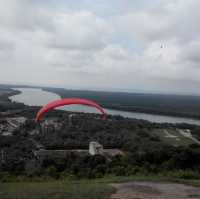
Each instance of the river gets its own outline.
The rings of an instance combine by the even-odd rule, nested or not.
[[[42,89],[24,88],[15,88],[13,89],[21,91],[21,93],[17,95],[12,96],[9,98],[13,101],[23,103],[26,105],[33,106],[42,106],[53,100],[60,99],[60,96],[56,94],[51,92],[43,91]],[[130,118],[142,119],[147,120],[151,122],[164,123],[183,123],[200,125],[200,120],[188,118],[176,117],[171,116],[167,116],[152,114],[133,112],[129,112],[117,110],[105,109],[108,114],[115,115],[119,115]],[[66,106],[58,109],[70,111],[79,112],[97,113],[96,109],[90,107],[79,105],[69,105],[71,106]]]

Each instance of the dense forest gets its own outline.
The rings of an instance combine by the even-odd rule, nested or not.
[[[194,144],[187,146],[174,147],[163,142],[157,137],[151,134],[151,130],[156,128],[175,127],[169,124],[155,124],[141,120],[128,119],[118,116],[110,116],[106,121],[102,121],[96,114],[77,114],[73,120],[73,124],[69,124],[68,117],[68,113],[60,111],[55,111],[47,115],[46,121],[53,121],[60,126],[55,127],[52,123],[46,126],[44,131],[33,119],[33,112],[29,113],[27,112],[23,114],[30,117],[25,124],[15,131],[12,137],[0,136],[0,148],[7,156],[1,164],[0,169],[2,173],[8,172],[13,175],[19,175],[38,176],[49,175],[52,177],[58,178],[63,175],[63,171],[67,175],[73,175],[71,176],[93,178],[111,174],[114,175],[132,175],[140,173],[145,174],[156,174],[168,172],[182,172],[183,178],[186,175],[200,177],[200,145]],[[78,153],[70,153],[65,159],[59,158],[45,158],[39,168],[35,166],[33,170],[28,169],[31,162],[35,161],[33,152],[38,149],[34,142],[40,143],[47,149],[55,150],[62,149],[88,149],[88,145],[90,141],[98,141],[106,148],[117,148],[123,150],[126,155],[114,157],[111,161],[107,161],[105,157],[100,155],[90,156],[89,154],[83,156]],[[192,132],[199,132],[200,127],[183,124],[177,127],[186,128],[190,127]],[[40,133],[31,134],[34,129]]]
[[[127,111],[134,111],[138,112],[151,113],[165,115],[170,115],[174,116],[187,117],[200,118],[200,96],[192,96],[176,95],[154,94],[133,93],[117,92],[112,92],[94,91],[72,90],[61,89],[51,88],[43,88],[45,90],[56,93],[63,98],[70,97],[78,97],[91,99],[96,101],[106,108],[122,110]]]

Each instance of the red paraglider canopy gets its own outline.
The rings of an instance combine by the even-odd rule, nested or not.
[[[67,105],[76,104],[80,104],[88,106],[94,107],[100,111],[103,115],[103,118],[105,118],[107,114],[106,113],[102,107],[95,102],[90,100],[77,98],[67,98],[65,99],[60,99],[49,103],[39,110],[39,111],[36,116],[36,122],[40,122],[39,121],[43,116],[44,114],[50,110],[51,110],[58,107]]]

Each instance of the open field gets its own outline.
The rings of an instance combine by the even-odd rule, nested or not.
[[[160,140],[168,144],[175,146],[187,146],[194,143],[199,144],[199,141],[192,137],[192,135],[184,130],[178,129],[155,129],[152,133],[160,138]]]

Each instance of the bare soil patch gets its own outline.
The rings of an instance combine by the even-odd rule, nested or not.
[[[159,182],[161,183],[153,182],[128,182],[130,183],[110,184],[117,189],[116,193],[111,196],[111,199],[200,199],[200,188],[187,185],[180,184],[174,183],[165,183]]]

